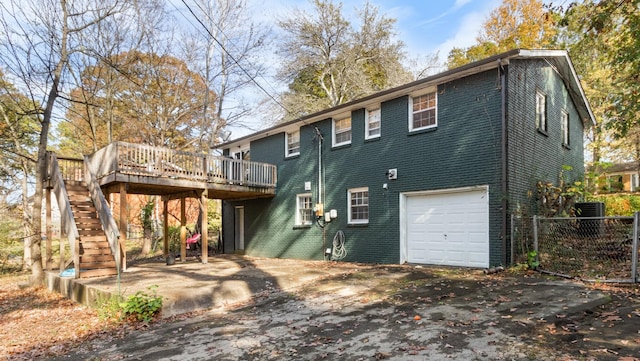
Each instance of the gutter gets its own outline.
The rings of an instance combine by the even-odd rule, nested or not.
[[[507,115],[506,82],[506,73],[501,61],[501,59],[498,59],[498,70],[500,75],[501,97],[501,180],[501,208],[502,228],[501,232],[502,244],[502,265],[506,265],[513,260],[507,260],[507,235],[508,191],[508,183],[507,178],[508,174],[508,170],[507,151],[508,153],[507,140],[508,135],[507,128]]]

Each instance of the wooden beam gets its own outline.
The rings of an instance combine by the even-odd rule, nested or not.
[[[52,219],[51,188],[47,188],[46,191],[46,244],[46,248],[44,269],[48,271],[52,271],[52,238],[53,234],[52,229]]]
[[[176,193],[161,196],[163,201],[168,200],[176,200],[186,198],[193,198],[198,199],[199,197],[199,193],[195,190],[190,190],[192,191],[188,191]]]
[[[207,204],[208,200],[207,195],[207,189],[204,189],[201,194],[201,198],[200,205],[202,217],[201,218],[201,224],[200,228],[201,232],[202,250],[202,263],[207,264],[208,262],[208,233],[207,210]]]
[[[163,202],[163,225],[164,229],[163,234],[163,251],[165,259],[167,259],[169,255],[169,249],[168,251],[169,243],[169,234],[168,218],[169,214],[168,207],[168,202],[170,202],[166,200],[164,201]]]
[[[180,200],[180,221],[181,225],[180,230],[180,252],[181,262],[186,262],[186,233],[187,235],[186,226],[186,200],[183,196]]]
[[[119,242],[121,246],[122,267],[122,271],[126,271],[126,238],[128,225],[127,196],[127,191],[125,183],[121,183],[119,191],[120,193],[120,208],[119,231],[120,235]]]

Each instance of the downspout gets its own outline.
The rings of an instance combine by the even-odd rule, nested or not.
[[[502,228],[501,232],[502,244],[502,264],[506,266],[508,264],[507,261],[511,262],[513,260],[507,260],[507,235],[508,227],[507,223],[508,203],[508,183],[507,179],[508,173],[508,166],[507,155],[508,149],[507,145],[508,137],[507,127],[506,88],[506,73],[500,58],[498,60],[498,69],[500,76],[501,106],[501,196],[501,210]]]

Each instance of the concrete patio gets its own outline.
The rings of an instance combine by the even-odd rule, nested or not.
[[[195,260],[168,265],[164,262],[149,262],[134,264],[119,276],[78,279],[71,277],[61,277],[58,272],[48,272],[46,279],[48,288],[67,296],[77,302],[87,305],[93,305],[97,301],[119,293],[126,297],[139,291],[150,292],[149,287],[156,286],[155,291],[163,297],[162,317],[166,317],[189,312],[236,306],[266,297],[271,293],[294,290],[304,285],[329,277],[345,273],[350,273],[359,268],[366,268],[371,266],[337,263],[333,262],[254,258],[240,255],[216,255],[208,258],[209,263],[205,264]]]

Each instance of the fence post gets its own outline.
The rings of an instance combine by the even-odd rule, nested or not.
[[[632,273],[631,278],[633,283],[637,283],[637,273],[638,251],[638,230],[640,215],[639,217],[640,212],[635,212],[634,215],[633,230],[632,253]]]
[[[509,263],[513,265],[514,259],[514,250],[515,240],[514,235],[515,223],[514,225],[515,219],[515,215],[511,214],[510,218],[511,222],[510,226],[510,239],[511,243],[510,252],[510,256]]]
[[[538,246],[539,248],[538,239],[538,217],[535,215],[533,215],[532,220],[533,237],[534,239],[533,245],[535,253],[536,261],[539,262],[539,251]]]

